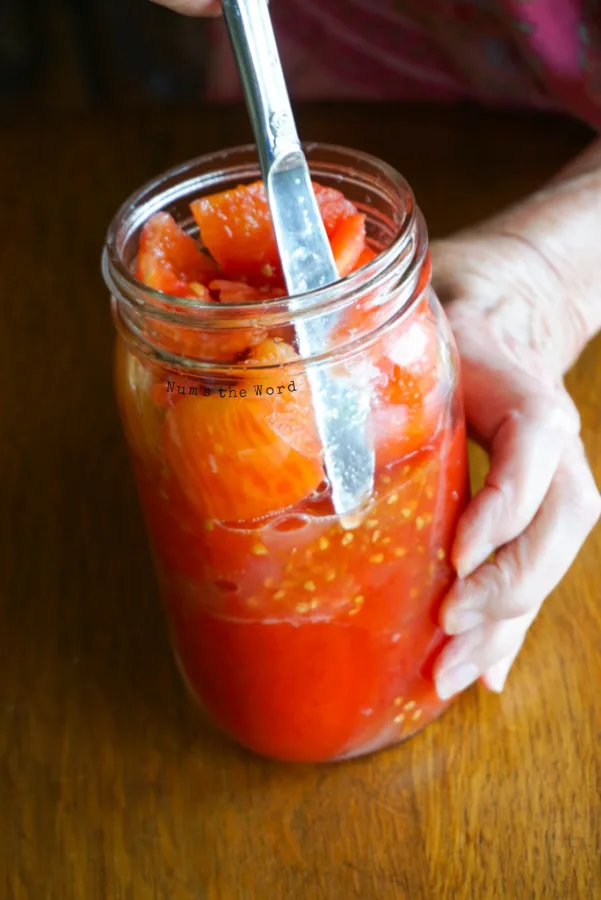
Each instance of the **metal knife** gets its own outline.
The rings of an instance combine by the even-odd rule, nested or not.
[[[287,289],[294,309],[307,308],[295,297],[339,281],[339,276],[312,186],[308,165],[297,133],[266,0],[222,0],[223,11],[241,79],[258,149],[259,158]],[[369,390],[351,385],[346,379],[330,374],[324,366],[309,366],[307,373],[317,427],[324,450],[324,461],[336,513],[344,517],[343,524],[350,528],[356,524],[352,515],[372,493],[376,456],[366,434],[366,419],[369,412]],[[310,357],[326,350],[327,330],[335,323],[330,319],[326,328],[322,316],[300,317],[295,325],[299,349],[303,357]]]

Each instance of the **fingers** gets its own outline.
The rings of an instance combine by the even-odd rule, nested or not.
[[[482,681],[489,690],[497,693],[501,693],[503,689],[510,670],[523,644],[525,637],[525,631],[521,638],[516,635],[516,642],[511,652],[505,656],[486,671],[482,677]]]
[[[601,499],[588,464],[581,441],[575,438],[564,453],[541,509],[524,533],[500,551],[494,564],[486,564],[466,580],[456,582],[445,599],[440,613],[444,630],[455,637],[443,650],[436,664],[434,676],[439,697],[446,699],[464,689],[481,677],[490,689],[500,691],[523,642],[527,631],[545,598],[563,577],[601,513]]]
[[[438,695],[443,701],[472,685],[482,674],[492,672],[502,676],[504,665],[509,669],[523,643],[527,631],[535,617],[535,612],[521,618],[500,622],[488,621],[457,637],[445,647],[438,660],[434,672],[434,678]]]
[[[164,6],[180,14],[191,16],[215,16],[220,14],[221,10],[221,4],[215,0],[151,0],[151,2]]]
[[[469,505],[459,525],[452,554],[453,563],[460,578],[465,578],[486,560],[494,550],[517,537],[529,525],[546,495],[565,447],[579,432],[579,418],[576,410],[563,403],[561,394],[559,398],[534,397],[527,404],[529,408],[513,409],[503,418],[491,444],[491,468],[484,487]]]
[[[555,587],[570,567],[584,541],[601,514],[601,498],[587,461],[581,441],[576,437],[565,451],[543,504],[530,525],[518,538],[501,548],[494,561],[483,565],[466,579],[459,579],[450,590],[441,609],[441,621],[447,634],[460,634],[488,619],[497,620],[518,617],[539,609],[544,599]]]

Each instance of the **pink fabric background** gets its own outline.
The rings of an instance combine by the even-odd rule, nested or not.
[[[597,128],[601,127],[601,2],[595,0],[376,0],[271,0],[270,6],[291,94],[297,99],[343,99],[384,100],[431,99],[448,100],[473,99],[493,105],[561,109],[568,111]],[[219,21],[211,24],[212,33],[208,97],[215,101],[229,101],[240,98],[238,79],[223,25]]]

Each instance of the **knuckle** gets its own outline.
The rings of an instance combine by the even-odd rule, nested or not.
[[[484,483],[485,487],[493,491],[495,507],[499,505],[504,509],[512,506],[515,499],[514,494],[508,481],[501,478],[497,479],[491,470],[485,477]]]
[[[549,417],[550,424],[555,428],[572,436],[576,436],[580,433],[581,427],[581,419],[580,414],[573,402],[566,392],[564,397],[559,399]]]
[[[493,576],[495,586],[492,603],[493,608],[490,612],[497,618],[513,618],[523,616],[536,608],[536,601],[526,589],[526,581],[524,575],[528,570],[528,560],[521,559],[520,548],[521,541],[516,541],[512,547],[506,551],[501,550],[491,565],[494,569]]]
[[[562,387],[553,391],[544,392],[532,398],[530,405],[533,413],[548,429],[572,436],[577,436],[581,429],[581,419],[579,411],[567,391]]]
[[[530,604],[522,590],[521,579],[518,567],[508,557],[501,554],[492,564],[494,571],[495,589],[493,602],[494,606],[494,614],[499,618],[506,616],[512,617],[522,615],[530,610]]]

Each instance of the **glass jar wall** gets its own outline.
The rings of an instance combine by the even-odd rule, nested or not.
[[[382,162],[348,149],[316,145],[306,148],[313,177],[323,191],[341,192],[365,220],[368,248],[361,265],[332,286],[291,302],[276,289],[251,298],[245,289],[262,258],[260,246],[240,260],[238,286],[216,300],[199,288],[171,298],[134,278],[141,231],[160,209],[194,238],[199,236],[190,203],[257,182],[260,176],[253,150],[240,148],[196,160],[162,176],[130,198],[111,224],[103,259],[117,333],[115,364],[116,391],[177,662],[188,688],[214,722],[239,743],[265,756],[284,760],[331,761],[377,750],[410,736],[440,714],[446,705],[436,696],[431,666],[446,640],[437,620],[439,605],[454,576],[448,559],[457,522],[468,498],[465,426],[453,338],[432,287],[425,225],[407,182]],[[316,365],[362,389],[368,398],[363,427],[376,456],[374,490],[351,523],[335,515],[307,376]],[[303,358],[295,341],[295,323],[309,315],[323,324],[329,339],[318,356]],[[230,230],[232,252],[248,243],[252,229],[223,204],[221,221]],[[334,193],[319,195],[322,214],[326,216]]]

